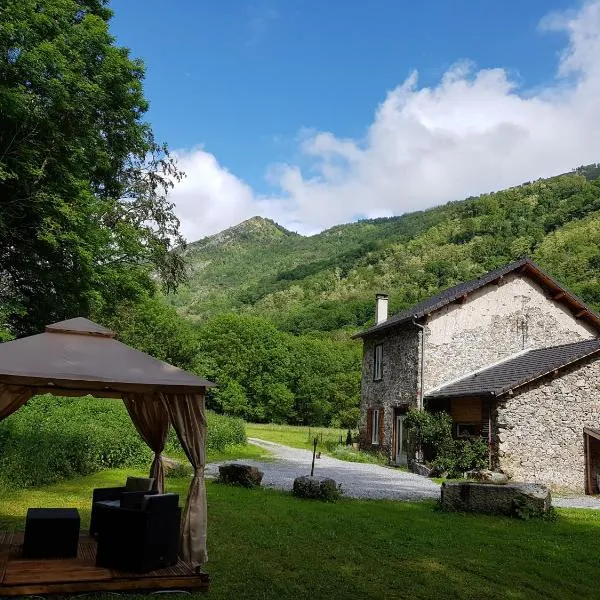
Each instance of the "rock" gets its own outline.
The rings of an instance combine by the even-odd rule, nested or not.
[[[161,456],[161,460],[165,473],[169,473],[170,471],[179,469],[184,465],[179,461],[165,456]]]
[[[514,483],[501,485],[466,482],[443,482],[441,489],[441,506],[446,510],[462,512],[472,512],[499,515],[517,516],[523,518],[545,515],[551,508],[551,495],[548,488],[540,484],[522,483]]]
[[[173,478],[180,478],[189,477],[193,474],[193,470],[190,464],[180,462],[180,461],[167,457],[162,456],[162,461],[164,472],[166,477]]]
[[[237,463],[230,463],[219,466],[219,476],[218,481],[225,484],[238,485],[249,488],[253,487],[260,486],[263,477],[263,473],[253,466]]]
[[[302,476],[295,479],[293,485],[293,495],[298,497],[305,498],[319,499],[327,501],[334,501],[338,499],[340,495],[340,491],[338,486],[334,479],[314,476]]]
[[[509,477],[505,473],[490,471],[492,470],[483,469],[485,470],[476,470],[470,471],[466,473],[467,478],[476,480],[480,483],[491,484],[503,485],[508,483]]]
[[[409,463],[409,467],[410,471],[416,474],[426,477],[430,477],[432,470],[424,464],[416,461],[412,459]]]

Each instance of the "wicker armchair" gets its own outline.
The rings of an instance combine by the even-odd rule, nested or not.
[[[109,503],[113,505],[134,508],[141,506],[144,496],[152,492],[154,481],[152,478],[128,477],[125,486],[106,488],[97,488],[93,490],[92,504],[89,533],[93,536],[97,535],[99,527],[99,520],[98,503],[104,504]]]
[[[100,504],[98,508],[100,514],[101,526],[98,533],[96,564],[103,567],[132,572],[147,572],[176,564],[179,545],[181,510],[178,505],[180,497],[176,494],[155,494],[145,496],[140,508],[128,508],[117,506]]]

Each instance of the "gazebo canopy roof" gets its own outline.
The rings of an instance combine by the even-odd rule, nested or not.
[[[175,393],[180,392],[199,392],[215,384],[130,347],[114,339],[115,333],[87,319],[79,317],[47,326],[44,333],[7,342],[0,344],[0,383],[29,386],[58,393],[62,389],[93,393],[97,395],[135,391],[146,392],[159,391]]]

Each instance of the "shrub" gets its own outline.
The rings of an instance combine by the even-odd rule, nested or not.
[[[48,484],[75,476],[90,474],[106,468],[133,467],[149,467],[153,454],[138,434],[122,402],[118,400],[97,399],[89,397],[66,398],[47,395],[33,398],[23,407],[0,423],[0,483],[3,487],[22,488]],[[214,414],[207,411],[208,424],[207,451],[221,451],[230,445],[246,443],[245,427],[242,420]],[[165,453],[175,450],[182,452],[172,428]]]
[[[361,463],[384,464],[388,462],[386,456],[382,453],[376,453],[359,450],[340,444],[330,449],[331,456],[344,461]]]
[[[151,452],[138,435],[122,403],[118,401],[90,398],[58,398],[51,396],[41,396],[33,399],[18,411],[0,423],[0,482],[5,487],[31,487],[50,483],[78,475],[86,475],[105,468],[148,465],[151,458]]]
[[[434,413],[426,411],[419,411],[413,410],[408,413],[404,422],[409,432],[411,446],[413,452],[418,449],[422,451],[424,460],[429,463],[435,473],[446,473],[451,477],[462,477],[464,472],[474,469],[486,468],[488,459],[488,447],[484,440],[480,438],[455,440],[452,436],[452,421],[450,416],[442,411]]]
[[[206,411],[208,430],[206,444],[206,449],[208,452],[215,451],[224,451],[228,446],[237,445],[245,445],[247,441],[244,421],[241,419],[218,414],[211,411]],[[165,450],[165,454],[183,452],[173,429],[171,429]]]
[[[468,440],[454,440],[450,450],[439,456],[433,461],[432,466],[434,470],[440,473],[447,473],[449,477],[457,478],[462,477],[465,472],[475,469],[487,468],[488,456],[488,447],[484,440],[479,438]]]

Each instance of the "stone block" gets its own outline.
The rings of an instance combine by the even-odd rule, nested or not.
[[[522,483],[514,483],[502,485],[465,482],[443,482],[441,489],[441,506],[446,510],[461,512],[471,512],[498,515],[519,516],[541,516],[547,513],[551,506],[551,495],[548,488],[540,484]]]
[[[428,467],[424,464],[418,462],[412,459],[409,463],[409,467],[410,471],[416,474],[426,477],[431,477],[432,469]]]
[[[482,470],[476,470],[470,471],[466,473],[467,478],[472,479],[480,483],[489,484],[495,484],[500,485],[507,484],[509,480],[509,476],[504,473],[491,471],[491,470],[484,469]]]
[[[338,499],[340,495],[340,490],[334,479],[314,476],[300,476],[294,480],[293,487],[293,495],[298,497],[305,498],[318,499],[328,501],[334,501]]]
[[[252,487],[260,486],[263,477],[263,473],[253,466],[237,463],[232,463],[219,466],[219,476],[218,481],[225,484],[238,485],[249,488]]]

